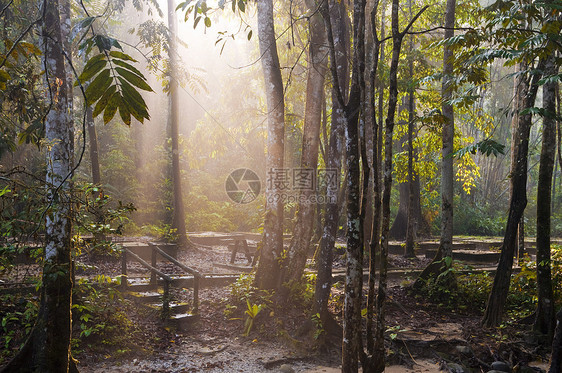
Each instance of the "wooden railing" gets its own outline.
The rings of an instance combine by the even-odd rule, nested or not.
[[[149,242],[148,244],[151,248],[151,264],[150,264],[126,247],[123,247],[122,254],[122,269],[121,286],[122,290],[126,290],[128,286],[127,273],[127,261],[129,256],[138,262],[144,267],[151,271],[150,284],[157,286],[159,276],[163,280],[162,313],[162,317],[165,318],[169,316],[170,312],[170,286],[174,278],[156,268],[158,253],[165,259],[171,262],[189,274],[193,275],[193,296],[192,313],[198,313],[199,297],[199,291],[200,281],[204,276],[196,270],[185,265],[174,258],[164,251],[155,243]]]
[[[164,251],[155,243],[149,242],[149,245],[152,249],[152,266],[156,266],[157,256],[159,254],[164,258],[171,262],[189,274],[193,275],[193,303],[192,307],[193,309],[192,313],[197,313],[198,309],[199,299],[199,289],[200,281],[203,276],[201,273],[194,269],[187,266],[171,256]],[[155,277],[154,271],[151,277],[151,283]]]

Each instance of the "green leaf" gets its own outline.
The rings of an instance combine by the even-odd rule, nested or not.
[[[240,10],[240,11],[244,13],[245,11],[245,1],[243,0],[238,0],[238,7]],[[236,0],[232,0],[234,1]]]
[[[117,110],[118,105],[121,98],[121,96],[119,92],[115,92],[111,97],[105,109],[103,117],[104,123],[105,124],[107,124],[114,116]]]
[[[97,34],[93,39],[93,41],[98,48],[99,48],[100,52],[103,52],[105,50],[109,51],[110,50],[113,43],[112,42],[111,38],[101,35]]]
[[[74,39],[79,32],[87,28],[92,24],[96,17],[87,17],[77,23],[74,27],[71,36],[71,40]]]
[[[496,156],[505,154],[505,145],[499,143],[494,140],[490,139],[485,139],[479,142],[460,149],[453,153],[453,157],[461,158],[468,153],[475,154],[478,152],[487,156],[493,155]]]
[[[197,26],[197,25],[200,21],[202,17],[201,16],[197,16],[194,20],[194,24],[193,28],[195,29]]]
[[[139,62],[127,54],[124,53],[119,51],[112,51],[108,54],[112,57],[128,61],[137,62]],[[116,62],[118,61],[114,61],[112,62]]]
[[[151,87],[147,84],[143,77],[135,74],[128,70],[118,67],[114,68],[118,74],[124,78],[129,82],[139,88],[147,91],[151,92],[153,91]]]
[[[247,36],[247,39],[248,41],[251,40],[253,33],[253,32],[254,31],[250,30]]]
[[[132,125],[131,124],[131,112],[128,104],[122,97],[118,104],[119,112],[119,113],[124,124],[128,126]]]
[[[121,86],[123,95],[123,99],[126,100],[129,105],[131,110],[131,114],[138,120],[142,123],[144,122],[144,119],[149,119],[149,115],[147,110],[147,106],[144,100],[137,90],[136,90],[126,81],[123,78],[119,77],[119,81],[121,82]]]
[[[210,18],[209,17],[205,17],[204,22],[206,27],[211,27],[211,25],[212,23]]]
[[[74,86],[78,86],[80,83],[84,83],[89,80],[98,73],[107,65],[107,61],[103,59],[99,59],[92,64],[88,63],[85,67],[83,72],[79,76],[77,81],[74,84]],[[103,54],[97,56],[103,56]]]
[[[0,82],[6,82],[10,79],[10,75],[5,71],[4,70],[0,70]]]
[[[94,118],[98,116],[106,107],[110,99],[115,91],[116,91],[117,87],[116,85],[111,85],[106,91],[99,100],[96,105],[94,109],[92,114]]]
[[[91,84],[87,87],[86,92],[87,101],[88,105],[91,105],[99,99],[112,83],[112,79],[110,75],[110,69],[105,69],[93,80]]]
[[[142,72],[141,72],[133,66],[132,65],[120,60],[113,60],[112,63],[121,67],[125,68],[138,75],[141,77],[143,77],[143,76]]]

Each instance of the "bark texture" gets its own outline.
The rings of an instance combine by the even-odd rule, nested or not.
[[[436,255],[432,261],[422,272],[414,284],[414,288],[422,288],[430,277],[438,278],[439,274],[442,273],[448,269],[447,262],[443,261],[443,258],[452,257],[453,223],[453,187],[454,177],[453,164],[454,138],[454,109],[450,101],[452,97],[453,67],[453,50],[448,44],[444,45],[443,64],[442,105],[442,113],[444,121],[442,132],[441,208],[441,214],[442,218],[441,229],[440,244]],[[448,39],[454,36],[455,15],[456,0],[447,0],[444,26],[445,24],[444,40]],[[450,287],[456,286],[456,282],[451,271],[449,275],[441,280],[443,286]]]
[[[318,271],[315,292],[314,314],[319,313],[323,326],[329,325],[332,320],[327,307],[332,284],[332,272],[333,252],[338,228],[339,212],[339,198],[343,144],[343,138],[345,119],[342,106],[337,99],[336,87],[332,87],[332,118],[326,163],[326,167],[336,172],[336,179],[334,183],[328,186],[326,193],[327,201],[324,223],[318,258]],[[335,45],[333,54],[339,80],[338,86],[343,88],[344,92],[347,92],[348,85],[346,77],[349,69],[349,31],[344,4],[340,2],[322,2],[322,7],[329,7],[322,13],[329,12],[329,16],[325,20],[329,19]]]
[[[521,74],[518,80],[518,98],[515,102],[522,103],[517,108],[514,115],[518,115],[517,134],[518,141],[516,151],[516,156],[512,168],[510,181],[511,189],[509,212],[499,261],[492,288],[482,322],[485,327],[493,327],[500,324],[504,309],[509,289],[513,262],[517,240],[518,224],[522,216],[527,203],[526,192],[529,138],[532,121],[532,114],[520,114],[524,108],[533,107],[538,89],[538,82],[541,76],[537,71],[542,71],[545,63],[541,60],[534,74],[530,78],[529,74]]]
[[[48,96],[52,105],[45,120],[45,136],[48,144],[46,181],[47,187],[48,209],[46,215],[45,251],[41,295],[41,305],[36,323],[27,342],[15,358],[4,368],[3,372],[38,372],[53,373],[68,372],[71,367],[76,370],[70,355],[72,287],[71,243],[71,206],[69,198],[69,180],[72,167],[73,134],[71,117],[69,111],[67,76],[62,46],[63,42],[59,9],[68,4],[54,0],[48,0],[41,5],[45,7],[41,35],[47,81]]]
[[[558,311],[556,317],[557,321],[554,338],[552,346],[551,363],[549,373],[562,373],[562,309]]]
[[[546,115],[543,119],[543,126],[542,145],[540,158],[539,177],[537,191],[537,218],[536,222],[537,232],[536,236],[537,254],[536,260],[537,266],[537,277],[538,299],[536,318],[534,325],[534,330],[546,337],[545,343],[550,344],[554,333],[555,319],[554,298],[551,274],[551,248],[550,244],[551,224],[551,191],[554,160],[556,149],[556,82],[548,82],[543,85],[543,106],[546,111]],[[557,74],[554,58],[554,53],[547,59],[545,75],[549,76]]]
[[[185,209],[183,201],[183,192],[181,178],[180,153],[179,146],[179,98],[177,72],[178,61],[177,40],[177,31],[176,6],[174,0],[168,0],[168,27],[170,31],[169,58],[170,65],[169,78],[169,89],[170,111],[169,115],[172,149],[172,172],[173,194],[173,209],[172,228],[174,228],[178,237],[178,243],[184,246],[188,244],[188,240],[185,221]]]
[[[308,60],[307,85],[301,164],[301,170],[312,170],[315,176],[317,170],[318,162],[319,135],[323,108],[325,75],[327,70],[328,52],[326,48],[326,36],[324,23],[321,14],[315,11],[317,6],[315,1],[307,0],[309,11],[313,14],[309,21],[310,42]],[[316,190],[306,188],[301,191],[293,235],[288,251],[288,263],[285,281],[298,281],[302,276],[305,266],[313,231],[314,215],[316,205],[311,203],[311,197],[316,194]]]
[[[370,357],[369,362],[372,362],[372,357],[374,345],[374,328],[376,277],[376,256],[380,248],[381,191],[382,192],[381,184],[382,136],[382,103],[384,88],[382,81],[377,83],[376,79],[378,67],[384,60],[384,42],[380,42],[385,36],[384,18],[385,14],[385,2],[383,1],[381,8],[381,35],[379,39],[376,25],[376,21],[378,6],[378,1],[376,1],[371,12],[371,16],[370,23],[373,36],[373,48],[371,51],[371,63],[369,75],[370,83],[370,92],[369,103],[371,106],[373,142],[373,159],[372,163],[373,181],[373,197],[374,203],[370,242],[369,246],[370,254],[368,287],[366,332],[367,340],[367,352]],[[375,100],[377,87],[379,95],[378,121]]]
[[[284,142],[284,106],[283,85],[276,43],[273,15],[273,0],[263,0],[257,2],[258,16],[258,28],[259,44],[266,91],[268,118],[268,129],[266,167],[268,175],[265,194],[266,198],[264,229],[264,236],[261,249],[259,265],[256,274],[256,285],[262,289],[274,289],[280,287],[280,267],[279,260],[283,247],[283,204],[280,197],[281,191],[279,183],[275,183],[275,172],[283,168]]]
[[[89,149],[91,166],[92,180],[92,184],[101,184],[101,175],[99,159],[99,150],[97,134],[94,119],[92,115],[92,108],[88,106],[86,116],[86,123],[89,139]]]

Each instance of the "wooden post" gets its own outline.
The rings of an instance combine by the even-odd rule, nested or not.
[[[252,256],[250,253],[248,245],[246,239],[242,239],[243,247],[244,247],[245,255],[249,266],[252,262]]]
[[[169,317],[170,313],[170,308],[169,304],[170,300],[169,290],[170,286],[170,281],[169,283],[168,279],[164,279],[164,283],[163,302],[162,315],[162,319],[166,319]]]
[[[194,275],[193,284],[193,304],[192,311],[193,315],[198,313],[199,295],[199,281],[200,279],[198,275]]]
[[[236,255],[239,249],[238,242],[238,241],[235,237],[234,239],[234,246],[232,250],[230,261],[230,262],[232,265],[235,261]]]
[[[126,290],[128,284],[127,269],[127,252],[125,248],[123,248],[122,251],[122,257],[121,282],[121,286],[122,290]]]
[[[157,260],[157,251],[155,250],[153,245],[149,245],[151,249],[151,266],[154,268],[156,268]],[[157,281],[156,273],[153,268],[151,271],[151,275],[150,284],[155,285],[156,285]]]

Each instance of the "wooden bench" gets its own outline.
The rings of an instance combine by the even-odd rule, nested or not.
[[[257,247],[249,245],[247,241],[243,236],[239,236],[228,239],[223,240],[223,244],[228,245],[231,252],[230,264],[234,264],[236,259],[237,252],[244,252],[249,265],[255,265],[257,261],[257,257],[256,253],[257,251]]]

